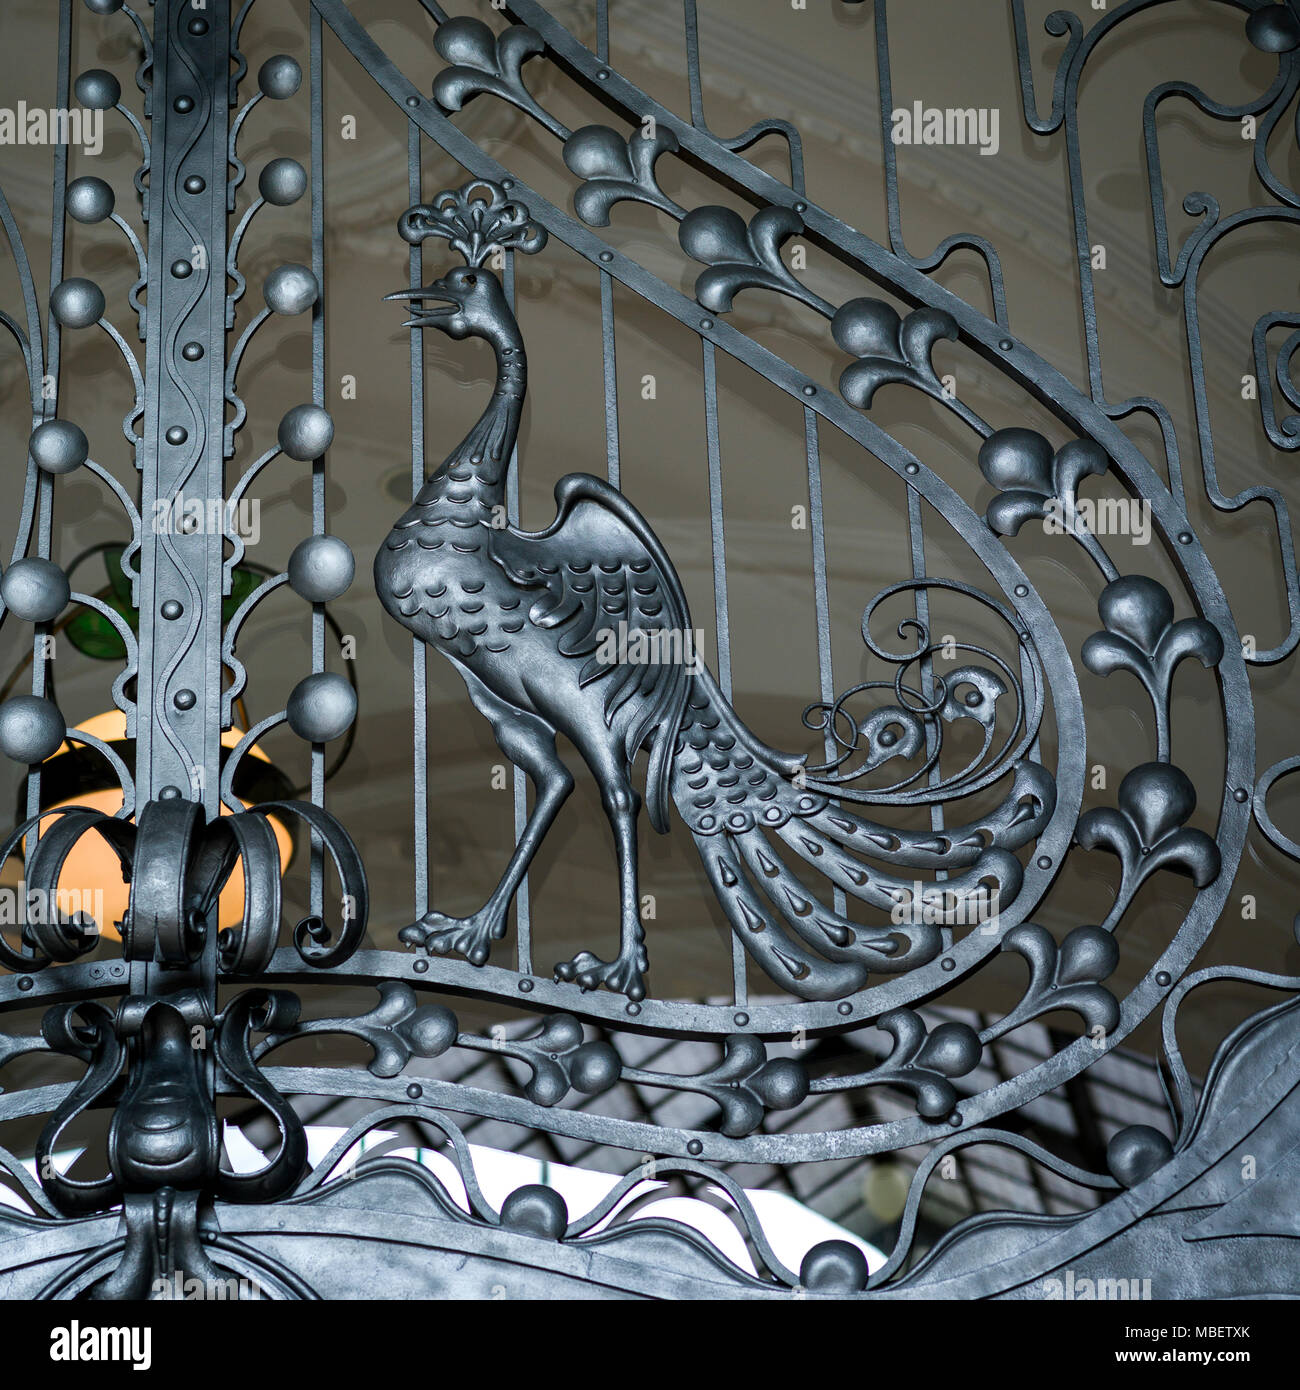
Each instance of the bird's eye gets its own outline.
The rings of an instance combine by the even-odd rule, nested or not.
[[[463,283],[468,286],[472,287],[477,284],[477,277],[471,274],[464,277]]]

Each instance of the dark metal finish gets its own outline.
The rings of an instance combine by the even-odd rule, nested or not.
[[[1161,0],[1128,0],[1091,25],[1060,11],[1046,25],[1065,45],[1041,116],[1022,1],[1010,4],[1026,124],[1065,143],[1089,377],[1085,391],[1012,335],[1001,259],[986,238],[959,232],[922,257],[905,249],[894,148],[886,0],[873,6],[889,245],[871,240],[807,197],[799,131],[780,119],[721,137],[705,121],[695,0],[683,0],[691,118],[678,117],[611,67],[605,0],[593,53],[534,0],[512,0],[500,31],[421,0],[441,69],[426,97],[342,0],[311,0],[306,61],[272,56],[241,106],[243,8],[211,0],[200,27],[185,0],[155,0],[152,34],[135,14],[147,130],[125,109],[111,73],[70,74],[71,0],[60,0],[60,96],[127,116],[140,138],[139,238],[109,184],[57,168],[48,331],[19,231],[0,191],[0,216],[24,293],[22,316],[0,320],[22,353],[32,393],[31,449],[10,563],[0,581],[5,618],[45,631],[71,603],[112,621],[128,655],[111,688],[135,753],[67,728],[38,643],[30,691],[0,704],[0,752],[32,768],[6,858],[28,838],[24,880],[49,897],[81,836],[102,836],[130,875],[120,961],[83,962],[99,942],[87,921],[57,913],[0,942],[0,1013],[43,1007],[39,1036],[0,1033],[0,1061],[49,1050],[85,1064],[80,1081],[0,1093],[0,1122],[47,1113],[34,1177],[3,1147],[0,1164],[31,1210],[0,1216],[23,1250],[0,1274],[6,1292],[47,1298],[148,1296],[158,1279],[246,1277],[265,1297],[337,1297],[365,1282],[394,1296],[490,1294],[508,1264],[513,1296],[840,1297],[1050,1297],[1052,1281],[1159,1267],[1160,1297],[1300,1291],[1293,1192],[1300,1065],[1293,998],[1256,1015],[1225,1039],[1199,1097],[1178,1051],[1175,1018],[1189,990],[1225,978],[1293,993],[1300,980],[1223,966],[1187,973],[1229,901],[1250,823],[1294,861],[1300,850],[1271,820],[1267,794],[1300,756],[1257,773],[1248,665],[1280,663],[1300,644],[1300,595],[1287,502],[1272,486],[1226,495],[1217,482],[1196,299],[1205,256],[1234,229],[1300,218],[1300,197],[1271,166],[1268,143],[1300,88],[1300,23],[1290,7],[1237,0],[1246,42],[1277,57],[1277,80],[1252,103],[1228,108],[1181,81],[1153,88],[1143,118],[1160,279],[1182,289],[1206,500],[1222,512],[1265,501],[1277,526],[1289,631],[1268,651],[1247,647],[1194,528],[1170,412],[1153,398],[1110,399],[1104,389],[1076,101],[1083,66],[1112,31]],[[354,580],[354,555],[328,528],[322,47],[326,27],[408,122],[408,209],[391,209],[408,252],[408,286],[389,295],[409,312],[413,497],[373,561],[379,602],[413,636],[415,885],[404,953],[368,948],[366,872],[348,831],[324,806],[325,744],[352,736],[357,688],[325,667],[326,609]],[[822,762],[770,748],[751,731],[732,691],[717,370],[722,353],[795,401],[804,419],[818,663],[804,720],[825,747]],[[701,343],[718,663],[706,668],[672,554],[620,485],[614,282],[691,329]],[[519,439],[530,347],[515,312],[515,256],[572,250],[600,279],[605,476],[565,475],[549,527],[519,526]],[[484,907],[459,919],[430,903],[427,827],[441,790],[425,778],[427,649],[451,661],[515,772],[515,846]],[[854,1245],[823,1241],[793,1270],[774,1253],[752,1201],[721,1165],[851,1160],[924,1145],[887,1263],[872,1272]],[[863,596],[862,637],[875,677],[837,690],[832,672],[819,432],[837,428],[907,491],[909,568]],[[526,871],[575,783],[556,738],[568,740],[595,778],[619,863],[618,950],[538,967]],[[655,831],[690,835],[734,938],[732,995],[703,1002],[658,996],[637,878],[641,797]],[[1093,583],[1098,623],[1078,661],[1117,683],[1148,731],[1150,759],[1127,769],[1109,804],[1083,809],[1088,730],[1076,663],[1052,613],[1016,558],[1017,533],[1051,519]],[[1128,1125],[1089,1168],[1016,1131],[1026,1106],[1084,1075],[1160,1010],[1171,1132]],[[1169,244],[1155,112],[1174,93],[1221,121],[1255,118],[1254,169],[1275,202],[1225,216],[1204,192],[1183,203],[1204,218],[1176,253]],[[626,1177],[577,1219],[550,1187],[525,1185],[496,1208],[484,1199],[454,1114],[627,1151]],[[1075,1214],[973,1218],[912,1261],[925,1184],[945,1160],[988,1144],[1098,1195]],[[84,431],[58,413],[59,335],[97,327],[117,344],[135,391],[122,425],[141,476],[133,497],[96,463]],[[86,468],[111,490],[131,535],[120,559],[140,636],[52,562],[52,505],[60,479]],[[278,421],[275,444],[230,482],[226,466],[247,416],[238,376],[253,334],[273,315],[311,315],[312,389]],[[312,658],[281,710],[221,746],[247,678],[237,638],[264,598],[284,586],[311,608]],[[311,532],[223,621],[244,544],[228,518],[281,452],[311,468]],[[491,345],[496,378],[482,417],[434,469],[424,464],[424,329]],[[906,387],[948,410],[992,496],[982,514],[871,416],[883,386]],[[129,297],[145,346],[143,367],[112,321],[100,286],[62,272],[63,212],[91,228],[110,220],[131,239],[141,276]],[[577,216],[552,203],[451,119],[478,101],[506,101],[547,138]],[[835,382],[813,380],[728,320],[739,295],[788,297],[844,356]],[[1060,447],[1027,426],[995,428],[944,383],[934,359],[946,346],[978,355],[1065,426]],[[755,1259],[752,1274],[681,1222],[627,1219],[649,1176],[721,1191]],[[291,207],[309,194],[312,257],[274,268],[237,339],[241,247],[261,206]],[[1083,507],[1103,479],[1146,504],[1181,589],[1122,567]],[[1144,882],[1172,872],[1191,880],[1191,905],[1132,989],[1113,990],[1125,921]],[[1177,761],[1197,735],[1173,717],[1172,686],[1188,657],[1212,673],[1226,758],[1223,787],[1196,786]],[[268,159],[238,224],[239,137],[263,100],[309,103],[311,160]],[[1278,450],[1296,449],[1295,330],[1269,362],[1269,331],[1300,323],[1281,308],[1255,325],[1261,430]],[[1116,861],[1110,914],[1055,937],[1034,920],[1070,854]],[[41,767],[67,739],[106,759],[126,798],[118,816],[43,800]],[[951,987],[1008,953],[1026,963],[1020,1002],[977,1025],[924,1013]],[[648,206],[694,276],[693,299],[599,236],[628,201]],[[253,745],[282,723],[312,747],[309,798],[249,801]],[[358,1140],[406,1123],[440,1133],[467,1195],[461,1204],[427,1166],[383,1154],[332,1180]],[[276,1131],[263,1169],[238,1176],[224,1164],[217,1101],[231,1096],[255,1106]],[[281,944],[281,863],[271,820],[308,830],[311,911]],[[710,1101],[711,1128],[671,1128],[605,1105],[618,1086]],[[52,1160],[74,1119],[112,1108],[103,1174],[90,1180],[61,1175]],[[570,130],[534,95],[528,78],[544,64],[602,101],[612,122]],[[861,278],[862,292],[837,305],[805,285],[782,252],[798,236]],[[312,1169],[303,1114],[308,1097],[346,1097],[371,1107]],[[276,1048],[319,1034],[349,1034],[372,1049],[366,1067],[272,1066]],[[819,1097],[902,1095],[906,1112],[833,1129],[799,1123]],[[697,1071],[630,1062],[610,1029],[712,1046]],[[370,1012],[302,1019],[296,981],[374,986]],[[513,1064],[506,1089],[428,1077],[415,1063],[492,1051]],[[1062,1013],[1079,1026],[1017,1075],[1003,1071],[1003,1038]],[[508,1038],[463,1029],[448,1003],[466,995],[536,1012]],[[926,532],[940,518],[987,571],[984,585],[930,571]],[[658,182],[676,157],[752,206],[680,205]],[[942,286],[932,273],[961,248],[987,271],[992,317]],[[182,493],[223,502],[224,525],[184,534],[148,525]],[[463,185],[424,195],[419,154],[427,139],[465,170]],[[1160,426],[1168,485],[1119,424],[1138,412]],[[820,1075],[790,1039],[849,1044],[851,1065]],[[245,885],[240,925],[217,931],[217,896],[238,863]],[[930,615],[940,603],[967,611],[981,641],[941,637]],[[744,156],[764,134],[785,142],[788,184]],[[1199,802],[1219,812],[1214,834],[1190,824]],[[1235,1177],[1247,1135],[1257,1177]],[[327,913],[327,856],[340,898]],[[969,1081],[993,1057],[996,1084]]]

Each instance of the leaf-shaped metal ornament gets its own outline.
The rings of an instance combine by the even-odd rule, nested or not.
[[[832,334],[838,347],[858,359],[841,373],[838,386],[845,400],[858,409],[869,410],[876,390],[887,383],[906,383],[935,396],[941,389],[931,358],[934,345],[940,338],[957,339],[956,321],[945,311],[928,308],[917,309],[904,318],[887,302],[869,298],[855,298],[840,306],[832,320]]]
[[[461,1041],[467,1046],[515,1058],[530,1070],[532,1076],[523,1086],[524,1094],[535,1104],[552,1108],[574,1089],[592,1097],[607,1090],[620,1080],[621,1058],[610,1044],[598,1040],[586,1041],[583,1026],[570,1014],[556,1014],[543,1019],[539,1032],[527,1038],[511,1038],[495,1035],[490,1039],[466,1038]]]
[[[1080,483],[1090,474],[1104,475],[1109,467],[1109,458],[1101,447],[1091,440],[1071,440],[1054,452],[1050,442],[1038,432],[1017,426],[993,432],[979,449],[978,462],[982,474],[1000,492],[986,510],[986,522],[998,534],[1015,536],[1027,519],[1047,519],[1050,509],[1059,512],[1063,529],[1070,531],[1095,558],[1100,551],[1095,538],[1077,523],[1075,504]]]
[[[875,1025],[893,1038],[894,1044],[884,1062],[864,1073],[823,1079],[813,1084],[817,1092],[845,1090],[864,1086],[887,1085],[910,1093],[915,1099],[918,1114],[929,1121],[943,1120],[953,1113],[959,1098],[951,1080],[971,1072],[979,1063],[983,1051],[980,1037],[966,1024],[953,1021],[942,1022],[929,1032],[921,1016],[910,1009],[896,1009],[881,1016]]]
[[[486,93],[498,96],[534,117],[562,139],[569,132],[537,103],[523,82],[522,67],[529,59],[545,51],[545,44],[538,32],[526,24],[513,24],[498,36],[483,21],[470,17],[456,17],[441,23],[434,37],[435,50],[450,65],[436,76],[432,90],[434,98],[445,110],[458,111],[475,96]]]
[[[1169,868],[1191,877],[1197,888],[1206,888],[1218,875],[1222,861],[1218,844],[1206,832],[1184,826],[1197,804],[1193,785],[1182,771],[1168,762],[1152,762],[1140,765],[1125,776],[1118,791],[1118,808],[1094,808],[1079,817],[1074,840],[1085,849],[1101,848],[1118,856],[1121,864],[1121,882],[1114,907],[1103,927],[1109,927],[1117,920],[1142,882],[1157,869]]]
[[[719,1131],[727,1137],[740,1138],[756,1130],[769,1110],[785,1109],[800,1105],[809,1093],[809,1080],[803,1067],[792,1058],[769,1058],[763,1041],[751,1035],[738,1033],[726,1037],[722,1061],[706,1072],[687,1076],[675,1076],[632,1068],[624,1068],[624,1080],[704,1094],[717,1103],[723,1113]]]
[[[1184,658],[1195,656],[1207,670],[1219,664],[1224,652],[1222,636],[1212,624],[1201,618],[1173,619],[1173,602],[1163,585],[1147,576],[1130,575],[1111,582],[1098,599],[1098,612],[1106,629],[1087,638],[1080,652],[1085,665],[1094,673],[1105,676],[1122,669],[1138,677],[1152,702],[1157,726],[1157,759],[1167,761],[1170,755],[1170,702],[1174,670]]]
[[[647,136],[638,132],[626,140],[611,128],[592,124],[574,131],[563,147],[563,158],[568,168],[583,181],[574,195],[574,208],[580,218],[592,227],[609,226],[611,208],[621,201],[634,200],[657,207],[675,217],[684,216],[684,209],[660,190],[655,173],[655,164],[661,155],[678,151],[678,141],[671,130],[657,125],[654,135]]]
[[[690,257],[711,267],[697,278],[695,289],[697,302],[716,313],[730,312],[736,294],[747,288],[765,288],[798,300],[831,317],[832,306],[800,283],[781,259],[780,249],[785,240],[805,230],[802,218],[791,208],[773,205],[760,210],[748,224],[738,213],[724,206],[706,205],[688,212],[678,227],[679,242]]]
[[[384,980],[377,983],[379,1003],[367,1013],[351,1017],[331,1017],[300,1022],[295,1018],[290,1027],[271,1034],[259,1046],[254,1055],[258,1061],[268,1052],[298,1038],[310,1035],[341,1034],[357,1037],[371,1046],[373,1055],[367,1066],[372,1075],[386,1078],[398,1076],[414,1056],[432,1058],[441,1055],[456,1041],[458,1021],[450,1010],[438,1004],[419,1004],[415,991],[402,981]]]
[[[985,1042],[1003,1036],[1025,1023],[1050,1012],[1069,1011],[1079,1015],[1091,1035],[1098,1028],[1106,1035],[1118,1027],[1119,1007],[1114,995],[1100,983],[1111,975],[1119,964],[1119,946],[1111,933],[1090,925],[1076,927],[1058,944],[1048,931],[1035,923],[1025,922],[1008,931],[999,948],[1022,956],[1029,966],[1030,978],[1021,1002],[1009,1013],[981,1035]]]

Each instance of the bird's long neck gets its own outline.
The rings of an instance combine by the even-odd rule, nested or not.
[[[428,479],[416,499],[416,505],[439,504],[456,508],[459,519],[501,524],[491,513],[504,503],[507,471],[517,439],[526,388],[527,365],[522,337],[513,317],[495,327],[488,339],[494,350],[496,365],[496,382],[483,414],[462,441]]]

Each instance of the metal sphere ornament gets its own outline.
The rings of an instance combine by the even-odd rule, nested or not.
[[[319,296],[319,284],[314,274],[308,267],[295,263],[288,263],[278,267],[267,276],[263,291],[266,304],[273,312],[284,315],[295,315],[303,312],[315,304]]]
[[[30,455],[42,471],[54,475],[70,473],[87,461],[89,449],[87,437],[78,425],[66,420],[51,420],[39,425],[30,437],[28,446]]]
[[[45,558],[33,557],[14,562],[0,578],[0,598],[8,610],[22,620],[36,623],[53,621],[70,602],[71,591],[68,577],[58,565]]]
[[[258,185],[260,194],[268,203],[278,206],[287,206],[299,200],[306,191],[308,183],[306,171],[298,161],[289,157],[279,157],[268,162],[261,171]]]
[[[520,1187],[507,1196],[501,1208],[500,1216],[502,1227],[557,1241],[563,1235],[569,1223],[567,1204],[563,1196],[554,1189],[541,1185],[531,1184]]]
[[[94,281],[81,277],[72,277],[64,280],[51,291],[50,300],[51,311],[60,325],[66,328],[83,328],[94,324],[103,316],[106,306],[104,292]]]
[[[68,186],[65,197],[65,206],[70,216],[80,223],[92,224],[104,221],[114,212],[115,196],[112,188],[105,180],[92,176],[84,176],[74,179]]]
[[[334,429],[332,418],[324,409],[313,404],[303,404],[290,409],[281,420],[277,434],[279,446],[286,455],[299,461],[313,461],[325,453],[333,439]]]
[[[297,61],[289,55],[280,54],[267,59],[258,71],[258,85],[262,94],[272,99],[281,100],[291,97],[298,91],[302,80],[302,70]]]
[[[290,586],[299,596],[311,602],[330,602],[342,595],[351,584],[355,573],[355,561],[349,546],[337,536],[321,535],[306,538],[296,546],[289,559],[287,569]]]
[[[52,701],[32,695],[13,696],[0,705],[0,752],[17,762],[29,765],[38,764],[53,755],[63,742],[66,735],[66,724],[61,713]]]
[[[84,107],[94,110],[106,110],[117,106],[121,98],[121,85],[113,74],[103,69],[89,69],[78,76],[74,83],[74,93],[78,102]]]
[[[286,708],[287,720],[292,731],[307,742],[324,743],[339,737],[350,727],[356,715],[357,703],[355,691],[344,676],[332,673],[315,673],[298,682],[290,694]]]

